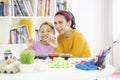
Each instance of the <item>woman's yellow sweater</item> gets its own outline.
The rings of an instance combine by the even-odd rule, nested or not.
[[[83,36],[79,31],[75,30],[74,29],[72,35],[68,38],[67,38],[63,35],[59,35],[58,38],[58,45],[59,43],[58,47],[55,48],[55,50],[56,52],[65,54],[68,53],[72,54],[73,57],[91,57],[91,54],[88,44]]]

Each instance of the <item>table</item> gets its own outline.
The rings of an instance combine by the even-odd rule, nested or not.
[[[0,80],[94,80],[98,78],[106,77],[110,75],[114,72],[114,67],[111,65],[107,65],[105,69],[100,70],[86,71],[78,69],[74,68],[76,67],[68,68],[50,68],[44,71],[36,71],[29,73],[24,73],[20,72],[16,74],[0,74]]]

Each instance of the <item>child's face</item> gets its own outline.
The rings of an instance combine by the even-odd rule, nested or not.
[[[40,33],[39,33],[41,40],[45,40],[44,41],[48,39],[49,38],[52,33],[53,35],[53,31],[52,28],[48,25],[47,24],[43,25],[40,29]]]

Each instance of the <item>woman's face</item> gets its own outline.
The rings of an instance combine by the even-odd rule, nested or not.
[[[54,18],[54,21],[55,27],[59,34],[64,34],[70,27],[70,20],[68,23],[64,16],[60,15],[56,15]]]
[[[48,39],[52,33],[53,36],[54,34],[54,33],[52,29],[49,25],[46,24],[44,25],[40,28],[40,33],[39,33],[41,40],[45,40],[44,41]]]

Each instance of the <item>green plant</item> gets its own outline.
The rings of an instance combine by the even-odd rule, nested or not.
[[[34,52],[30,50],[25,50],[27,51],[22,51],[20,54],[20,62],[23,64],[30,64],[34,63],[35,52],[34,54]]]
[[[11,53],[11,51],[12,50],[9,49],[5,50],[5,53]]]

